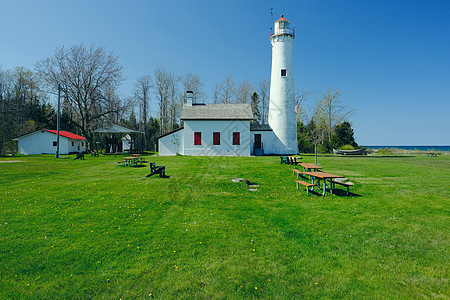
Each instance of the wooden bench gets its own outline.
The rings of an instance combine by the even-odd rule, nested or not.
[[[300,171],[299,170],[294,168],[293,170],[292,168],[293,174],[294,176],[296,172],[297,174],[297,179],[299,179],[299,175],[302,174],[304,174],[304,172]]]
[[[160,178],[168,178],[170,177],[165,174],[165,166],[156,166],[156,164],[157,163],[154,162],[150,163],[150,167],[151,173],[147,175],[146,176],[146,177],[150,177],[154,175],[159,174]]]
[[[281,155],[280,157],[281,161],[280,163],[289,164],[288,157],[286,156]]]
[[[77,159],[84,160],[84,153],[77,153],[77,157],[73,160],[79,160]]]
[[[124,160],[120,161],[118,161],[118,165],[119,167],[122,162],[125,166],[126,161]]]
[[[349,187],[354,185],[353,183],[348,181],[346,182],[347,181],[342,181],[332,180],[333,188],[334,190],[334,185],[337,184],[347,187],[347,190],[346,195],[350,194],[349,193]]]
[[[299,188],[299,184],[306,186],[306,191],[308,195],[309,193],[309,187],[313,187],[315,185],[307,182],[306,182],[298,180],[295,181],[297,185],[297,191]]]

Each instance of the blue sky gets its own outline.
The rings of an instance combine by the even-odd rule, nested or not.
[[[342,90],[342,103],[355,111],[351,118],[357,143],[364,145],[450,145],[450,1],[424,0],[328,0],[266,1],[262,0],[194,1],[96,1],[92,0],[62,1],[32,1],[16,0],[3,2],[0,11],[0,66],[4,71],[21,65],[32,70],[37,61],[52,56],[56,48],[63,45],[67,47],[81,43],[89,46],[93,43],[119,55],[126,79],[119,90],[124,97],[131,96],[137,77],[153,73],[156,67],[163,66],[178,75],[193,73],[199,75],[204,85],[205,92],[211,95],[214,85],[223,81],[226,76],[233,76],[236,85],[246,79],[256,86],[264,78],[270,79],[271,49],[269,37],[271,7],[276,21],[282,13],[297,28],[293,52],[295,90],[312,90],[312,96],[306,104],[310,106],[331,87]]]

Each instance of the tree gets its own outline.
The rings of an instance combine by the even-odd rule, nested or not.
[[[261,115],[259,111],[259,98],[257,93],[255,92],[254,92],[251,97],[251,106],[253,114],[253,122],[259,124],[261,120]]]
[[[220,85],[216,83],[213,89],[213,103],[215,103],[215,104],[220,102],[220,93],[221,85]]]
[[[235,94],[236,99],[236,103],[249,103],[251,99],[253,87],[252,86],[247,80],[244,80],[237,88]]]
[[[68,50],[63,46],[56,49],[54,56],[37,62],[36,69],[47,85],[49,89],[57,90],[59,84],[68,108],[73,115],[72,122],[81,132],[86,138],[90,146],[93,147],[94,134],[93,131],[96,124],[105,116],[112,113],[117,113],[120,107],[116,102],[116,98],[111,98],[117,87],[123,79],[122,74],[122,68],[113,52],[108,53],[105,48],[92,46],[87,48],[82,44],[71,46]]]
[[[331,87],[318,103],[316,113],[320,115],[323,120],[326,137],[329,142],[332,136],[334,127],[339,124],[348,117],[351,112],[344,106],[340,104],[340,98],[343,93],[339,90],[333,90]]]
[[[0,153],[5,152],[14,152],[16,147],[14,143],[12,143],[11,139],[18,136],[52,124],[52,111],[51,106],[45,104],[46,97],[40,88],[41,83],[35,73],[23,67],[17,67],[6,72],[0,71]],[[5,144],[9,146],[4,148]]]
[[[299,120],[303,123],[304,121],[305,123],[308,118],[307,112],[304,108],[304,105],[308,98],[311,94],[311,90],[301,90],[297,92],[295,96],[297,108],[297,120]]]
[[[224,81],[220,86],[220,94],[219,98],[221,103],[232,103],[235,93],[234,83],[233,80],[232,76],[227,76]]]
[[[154,72],[155,85],[156,89],[156,95],[158,103],[160,120],[160,133],[161,135],[175,128],[177,107],[176,93],[177,79],[173,72],[168,71],[162,67],[158,67]]]
[[[269,93],[270,81],[267,79],[263,79],[259,84],[259,92],[261,107],[261,123],[265,124],[268,122],[268,118],[269,98]]]
[[[182,79],[183,87],[184,89],[182,94],[183,101],[184,99],[184,93],[187,91],[192,91],[194,99],[193,100],[194,103],[197,103],[197,101],[201,101],[204,99],[203,84],[201,81],[199,76],[191,73],[187,73]]]
[[[336,125],[334,129],[334,133],[331,139],[331,144],[333,148],[338,149],[345,145],[350,145],[354,147],[358,146],[354,139],[354,132],[352,128],[350,123],[346,121],[345,121],[340,124]]]
[[[139,78],[138,79],[135,86],[135,96],[138,102],[139,107],[140,111],[140,115],[139,130],[143,131],[145,137],[147,136],[146,127],[147,129],[146,123],[147,125],[147,119],[150,113],[150,90],[152,87],[152,80],[150,75],[146,75]],[[144,150],[147,150],[147,139],[145,139],[143,144]]]

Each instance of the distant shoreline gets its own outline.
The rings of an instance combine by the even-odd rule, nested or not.
[[[375,150],[388,148],[389,149],[409,150],[410,151],[433,151],[437,152],[446,151],[450,151],[450,146],[364,146],[364,147]]]

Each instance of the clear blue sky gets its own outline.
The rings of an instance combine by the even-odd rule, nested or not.
[[[295,90],[311,90],[313,94],[307,105],[313,105],[316,99],[332,87],[343,91],[342,103],[355,111],[351,119],[357,142],[363,145],[450,145],[450,1],[422,0],[321,0],[267,1],[261,0],[193,1],[96,1],[92,0],[62,1],[13,0],[3,2],[0,9],[0,66],[4,71],[20,65],[33,70],[36,61],[52,56],[57,47],[83,43],[88,46],[93,43],[119,55],[126,79],[120,90],[123,97],[131,96],[136,79],[143,75],[152,74],[156,67],[163,66],[178,75],[193,73],[199,75],[204,84],[205,91],[210,95],[215,84],[232,75],[236,84],[246,79],[256,86],[263,78],[270,78],[271,48],[269,37],[271,7],[276,21],[281,13],[297,27],[293,53]]]

